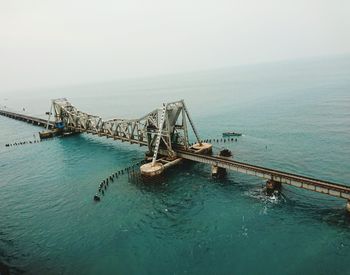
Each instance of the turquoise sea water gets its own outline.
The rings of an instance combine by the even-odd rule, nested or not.
[[[92,199],[100,181],[112,173],[144,158],[144,148],[86,135],[51,140],[37,144],[6,148],[4,144],[31,139],[41,128],[0,116],[0,261],[10,267],[12,273],[39,274],[350,274],[350,215],[344,211],[345,201],[285,186],[280,197],[275,201],[265,197],[261,187],[264,182],[257,178],[230,172],[226,180],[213,180],[210,175],[210,167],[200,164],[176,168],[168,172],[164,184],[157,186],[136,184],[123,177],[111,185],[101,203],[94,203]],[[26,107],[26,113],[40,116],[48,110],[50,98],[66,97],[80,109],[108,118],[115,117],[138,117],[170,100],[185,99],[202,138],[218,138],[223,131],[238,130],[245,134],[236,142],[224,145],[233,151],[235,159],[350,185],[350,56],[246,66],[212,71],[78,86],[7,93],[1,94],[0,103],[16,110]],[[218,150],[223,145],[215,145]]]

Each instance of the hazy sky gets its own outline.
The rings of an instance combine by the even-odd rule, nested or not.
[[[350,53],[350,0],[186,0],[148,0],[129,0],[125,1],[113,0],[0,0],[0,92],[9,90],[112,80],[124,78],[201,70],[243,64],[344,53]]]

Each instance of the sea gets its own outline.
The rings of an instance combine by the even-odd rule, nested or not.
[[[230,171],[225,179],[212,179],[209,165],[190,163],[170,169],[158,184],[138,182],[124,174],[110,184],[100,202],[93,201],[100,182],[110,175],[144,159],[146,148],[85,134],[10,147],[4,145],[36,140],[42,128],[0,116],[0,264],[9,268],[11,274],[251,274],[350,274],[350,214],[344,209],[347,201],[283,185],[280,196],[266,197],[263,188],[266,184],[262,179]],[[184,99],[201,139],[220,139],[225,131],[236,131],[244,133],[237,141],[213,143],[214,153],[226,148],[232,151],[234,159],[279,170],[350,185],[350,55],[335,56],[249,65],[180,74],[118,80],[108,82],[15,91],[1,93],[0,104],[10,110],[44,118],[52,99],[65,97],[80,110],[106,118],[138,118],[168,102]]]

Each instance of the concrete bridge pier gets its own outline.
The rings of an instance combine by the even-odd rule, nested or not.
[[[227,172],[225,168],[218,167],[217,165],[213,165],[211,168],[211,174],[213,178],[220,178],[220,179],[225,177],[227,174]]]
[[[195,150],[196,155],[197,154],[206,155],[211,155],[212,153],[212,144],[208,143],[201,142],[203,143],[199,144],[201,143],[196,143],[189,148]]]
[[[152,166],[152,158],[148,157],[148,159],[146,154],[146,157],[150,162],[143,164],[140,168],[141,175],[146,177],[148,178],[157,177],[163,174],[165,170],[166,170],[174,166],[181,164],[183,159],[178,157],[171,157],[163,156],[156,160],[156,161]]]
[[[217,178],[224,178],[227,174],[227,172],[225,168],[219,167],[217,165],[213,165],[211,168],[211,171],[212,177]],[[226,158],[229,159],[233,156],[231,151],[227,149],[225,149],[220,151],[218,156],[222,158]]]
[[[280,191],[282,187],[282,184],[279,182],[277,182],[273,180],[268,180],[266,183],[266,191],[267,195],[271,196],[276,191]]]
[[[141,166],[140,169],[141,175],[143,175],[149,177],[153,177],[158,176],[162,174],[164,170],[164,166],[162,163],[158,162],[157,162],[153,165],[152,166],[152,161]]]
[[[346,205],[346,209],[349,214],[350,212],[350,200],[348,200]]]
[[[176,156],[172,158],[166,156],[164,152],[162,152],[162,157],[158,158],[154,164],[152,166],[152,157],[151,159],[152,154],[153,153],[149,152],[145,154],[147,155],[146,156],[151,161],[141,166],[140,169],[141,175],[148,177],[148,178],[160,176],[166,170],[173,166],[181,164],[182,160],[182,158],[176,157]],[[203,155],[210,155],[212,152],[212,145],[208,143],[202,143],[200,144],[198,143],[193,145],[190,149],[193,150],[196,154]]]

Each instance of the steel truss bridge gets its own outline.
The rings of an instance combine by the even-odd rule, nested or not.
[[[92,115],[81,111],[72,105],[68,100],[63,98],[52,100],[51,109],[49,113],[49,119],[45,121],[41,119],[0,109],[0,115],[6,116],[15,119],[52,129],[55,128],[63,132],[75,132],[92,134],[143,146],[147,146],[149,153],[153,154],[151,164],[155,166],[159,159],[159,155],[165,156],[169,159],[176,159],[180,158],[207,164],[226,169],[258,177],[273,183],[284,184],[335,197],[341,198],[347,200],[347,209],[350,213],[350,186],[317,179],[249,164],[224,157],[201,154],[189,143],[189,130],[192,130],[199,146],[203,144],[187,108],[183,100],[163,104],[162,106],[137,119],[126,119],[116,118],[107,120],[103,120],[100,116]]]

